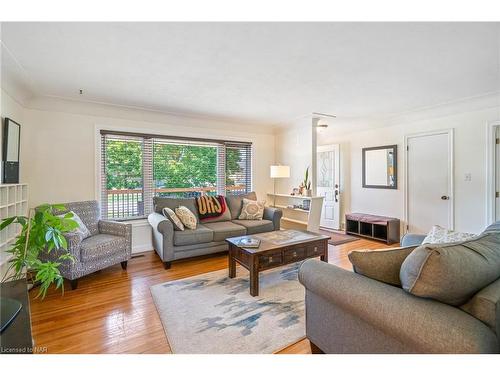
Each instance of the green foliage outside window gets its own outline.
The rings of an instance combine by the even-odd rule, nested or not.
[[[216,186],[217,170],[217,146],[202,146],[156,143],[154,147],[154,172],[155,188],[180,188]],[[142,188],[142,141],[108,139],[106,143],[106,179],[107,189],[137,189]],[[227,148],[226,153],[226,186],[236,185],[235,175],[243,171],[241,164],[242,156],[237,149]]]

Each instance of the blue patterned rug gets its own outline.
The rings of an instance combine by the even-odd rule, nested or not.
[[[249,293],[249,273],[241,267],[237,267],[237,277],[233,279],[227,277],[228,270],[218,271],[152,286],[151,292],[173,353],[273,353],[290,345],[305,337],[304,300],[304,289],[297,279],[299,263],[261,273],[260,280],[259,297],[252,297]]]

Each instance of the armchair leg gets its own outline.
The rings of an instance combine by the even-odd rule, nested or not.
[[[129,262],[125,261],[122,261],[121,264],[122,269],[125,270],[127,269],[127,263]]]
[[[310,345],[312,355],[313,354],[325,354],[321,349],[312,342],[310,340]]]
[[[171,262],[163,262],[164,268],[166,270],[170,269],[171,267]]]
[[[78,283],[78,279],[74,279],[72,280],[68,280],[70,281],[71,289],[73,290],[77,289]]]

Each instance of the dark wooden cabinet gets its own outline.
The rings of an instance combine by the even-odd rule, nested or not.
[[[350,214],[346,214],[345,218],[346,226],[346,233],[349,234],[363,237],[385,242],[385,243],[390,244],[399,243],[400,239],[400,220],[396,218],[358,213],[352,213]]]
[[[33,353],[33,345],[31,329],[30,309],[28,292],[26,279],[0,283],[0,296],[4,298],[9,298],[17,300],[22,304],[22,308],[18,314],[6,329],[0,335],[0,354],[24,354]]]

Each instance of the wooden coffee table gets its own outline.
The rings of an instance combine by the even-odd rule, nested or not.
[[[328,242],[329,236],[322,235],[306,231],[292,230],[283,230],[252,235],[236,237],[226,239],[229,245],[229,277],[233,279],[236,275],[236,261],[250,272],[250,294],[257,297],[259,293],[259,272],[303,260],[309,258],[319,257],[323,261],[328,262]],[[249,237],[261,240],[259,248],[245,248],[238,245],[240,240]]]

